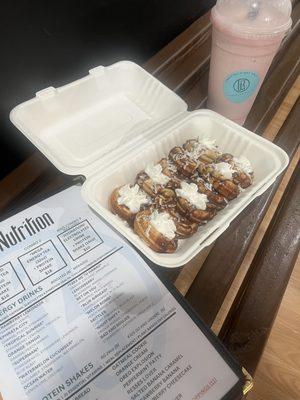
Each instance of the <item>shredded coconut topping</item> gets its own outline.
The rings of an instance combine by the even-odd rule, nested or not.
[[[251,164],[249,160],[246,157],[242,156],[241,157],[232,159],[237,167],[238,168],[242,171],[247,174],[249,174],[253,173],[253,169]]]
[[[155,210],[151,215],[150,222],[151,224],[155,229],[169,240],[171,240],[175,238],[176,226],[174,222],[168,213],[159,213]]]
[[[219,173],[224,177],[224,179],[230,180],[232,179],[232,175],[235,171],[234,170],[230,164],[225,162],[221,162],[214,165],[215,170]]]
[[[198,192],[198,188],[196,184],[193,183],[189,184],[186,182],[181,182],[181,189],[176,189],[176,193],[178,196],[183,198],[187,200],[187,201],[198,209],[205,210],[206,208],[206,204],[208,201],[207,197],[205,194],[201,194]]]
[[[146,194],[146,193],[142,191],[138,185],[136,185],[132,187],[129,186],[131,185],[124,185],[119,191],[119,196],[117,201],[119,205],[125,205],[131,211],[129,212],[135,213],[139,212],[142,205],[147,204],[151,201],[150,200]]]
[[[210,137],[204,137],[206,138],[201,138],[203,139],[198,138],[199,143],[203,145],[202,146],[206,147],[208,149],[215,150],[216,148],[216,140],[214,139],[208,138]]]
[[[213,185],[211,183],[204,181],[204,184],[207,189],[211,191],[213,191]]]
[[[168,168],[170,172],[177,173],[177,169],[175,165],[168,160]]]
[[[189,152],[187,150],[186,154],[191,158],[195,160],[199,158],[201,154],[205,152],[207,150],[215,150],[217,149],[215,144],[216,142],[215,140],[207,137],[202,139],[198,138],[193,144],[193,150]]]
[[[148,165],[145,170],[146,173],[151,179],[155,184],[165,185],[169,182],[170,178],[162,173],[162,166],[159,164],[155,165]]]

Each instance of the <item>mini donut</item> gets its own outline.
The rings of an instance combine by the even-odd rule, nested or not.
[[[159,162],[159,163],[162,167],[162,172],[167,176],[170,178],[176,177],[177,171],[177,170],[174,164],[173,164],[166,158],[162,158]]]
[[[181,189],[176,189],[177,199],[177,206],[180,214],[194,222],[198,224],[204,224],[213,218],[216,214],[216,210],[214,207],[210,207],[208,203],[208,199],[206,195],[199,193],[197,185],[193,183],[189,184],[185,182],[182,182]],[[195,201],[198,202],[197,206]]]
[[[159,162],[162,168],[162,173],[170,178],[170,180],[166,186],[168,188],[170,188],[175,189],[180,187],[180,180],[178,177],[178,172],[176,166],[171,161],[166,158],[162,158]]]
[[[241,171],[235,171],[233,174],[233,182],[237,185],[239,185],[242,189],[246,189],[248,187],[252,184],[252,180],[250,176],[247,174]]]
[[[226,199],[230,201],[234,199],[239,195],[240,191],[237,185],[233,182],[229,180],[225,180],[223,181],[216,179],[212,178],[211,182],[213,186],[214,189]]]
[[[211,144],[215,141],[211,141],[208,139],[202,141],[199,139],[191,139],[193,140],[188,140],[183,146],[183,147],[189,154],[191,158],[201,161],[205,163],[211,163],[216,161],[220,155],[221,154],[213,144]],[[207,143],[210,142],[212,143]]]
[[[223,162],[232,163],[233,161],[234,156],[229,153],[223,153],[218,157],[217,162]]]
[[[198,169],[200,176],[204,178],[217,192],[223,196],[228,200],[233,200],[239,195],[240,191],[239,187],[233,180],[233,174],[231,171],[230,179],[226,179],[226,177],[219,171],[217,167],[219,163],[209,164],[200,163]]]
[[[187,177],[191,177],[195,172],[197,170],[198,164],[197,160],[193,160],[187,153],[183,148],[178,146],[179,147],[175,147],[170,151],[169,156],[169,158],[176,167],[179,175]]]
[[[245,189],[250,186],[253,182],[254,178],[254,173],[250,162],[246,157],[242,156],[238,158],[234,157],[233,159],[233,163],[235,171],[234,176],[234,181],[238,183],[243,189]]]
[[[154,251],[160,253],[174,253],[178,246],[178,241],[176,237],[176,228],[174,223],[170,216],[166,213],[159,213],[158,211],[148,210],[139,212],[135,217],[134,222],[134,232]],[[172,238],[168,238],[157,229],[153,223],[152,218],[154,213],[156,217],[163,214],[166,220],[171,221],[171,226],[173,223],[174,237]]]
[[[233,170],[233,182],[238,185],[243,189],[245,189],[251,185],[253,181],[253,170],[252,170],[250,162],[245,157],[237,158],[236,158],[232,155],[228,153],[224,153],[219,157],[218,161],[221,162],[225,162],[231,165]],[[243,169],[243,163],[246,167],[246,171],[244,170]]]
[[[216,214],[216,210],[211,208],[207,208],[206,210],[201,210],[194,207],[187,200],[180,197],[179,196],[177,205],[178,209],[182,215],[194,222],[198,224],[202,225],[206,223],[213,218]]]
[[[225,197],[220,194],[214,190],[213,185],[207,182],[203,179],[201,177],[197,176],[194,181],[197,184],[199,193],[206,194],[210,204],[218,210],[224,209],[227,206],[228,202]]]
[[[174,188],[178,187],[178,180],[172,173],[166,159],[162,159],[160,162],[155,165],[148,165],[145,170],[141,172],[137,175],[136,182],[146,193],[152,197],[156,197],[163,189],[168,188]]]
[[[110,210],[115,214],[132,225],[136,214],[141,210],[145,209],[151,203],[150,199],[137,185],[133,186],[128,185],[124,185],[124,186],[116,188],[112,193],[109,200]],[[125,196],[122,197],[123,194],[122,191],[126,191]],[[127,195],[128,205],[126,205],[126,193]],[[132,199],[129,198],[132,194]],[[120,199],[125,200],[120,202]],[[134,195],[136,197],[134,200]]]
[[[169,209],[168,211],[172,218],[175,224],[177,237],[180,239],[185,239],[190,237],[197,232],[199,224],[181,215],[178,211],[177,207],[175,208]]]
[[[177,205],[177,197],[175,192],[171,189],[164,189],[155,199],[153,208],[161,212],[167,212],[172,218],[176,226],[176,231],[177,237],[181,239],[186,238],[192,236],[196,232],[198,228],[198,224],[181,215],[178,210]]]
[[[177,200],[176,194],[174,190],[169,188],[165,188],[161,190],[159,194],[155,196],[153,203],[157,209],[171,209],[176,208]]]

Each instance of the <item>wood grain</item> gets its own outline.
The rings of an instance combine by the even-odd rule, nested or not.
[[[233,352],[240,362],[253,375],[272,326],[299,252],[300,244],[300,163],[298,163],[278,208],[266,233],[226,319],[223,325],[219,336],[229,350]]]
[[[291,177],[293,172],[297,165],[300,159],[300,149],[298,149],[291,162],[290,166],[286,172],[274,198],[264,218],[253,239],[245,257],[233,282],[215,319],[211,327],[214,333],[218,335],[237,294],[249,268],[254,258],[258,248],[273,217]]]
[[[242,282],[259,246],[277,208],[294,170],[296,167],[300,158],[300,149],[298,149],[291,162],[275,195],[265,216],[254,237],[235,278],[213,323],[212,328],[215,333],[218,334],[237,293]],[[300,94],[300,76],[291,89],[264,133],[263,136],[270,140],[274,140],[298,98]]]
[[[286,97],[280,106],[278,110],[264,132],[263,137],[271,141],[274,141],[275,137],[285,121],[287,117],[297,100],[300,94],[300,77],[299,75],[294,84],[291,88]]]
[[[212,244],[206,248],[201,251],[201,252],[182,268],[174,284],[178,291],[184,296],[185,296],[195,278],[199,272],[200,269],[211,250],[213,246]]]
[[[267,345],[257,369],[255,377],[255,385],[252,393],[248,396],[248,400],[283,400],[299,400],[300,396],[300,329],[300,255],[297,261],[287,289],[281,305]]]

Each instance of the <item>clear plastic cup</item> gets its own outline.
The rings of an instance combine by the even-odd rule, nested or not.
[[[242,125],[245,121],[272,61],[286,33],[291,28],[291,12],[292,8],[290,0],[218,0],[216,5],[212,10],[211,19],[213,27],[213,35],[208,98],[208,108],[213,110]]]

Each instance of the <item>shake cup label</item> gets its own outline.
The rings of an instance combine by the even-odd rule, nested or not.
[[[234,103],[242,103],[249,99],[255,92],[259,84],[260,79],[257,73],[249,71],[239,71],[231,74],[225,79],[223,89],[225,97],[230,101]]]

